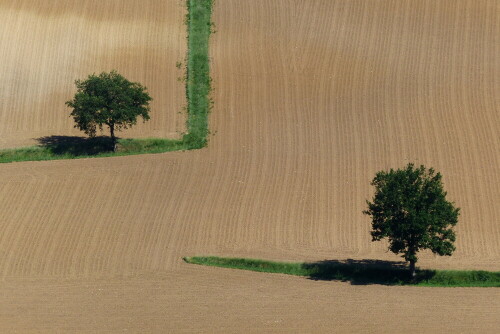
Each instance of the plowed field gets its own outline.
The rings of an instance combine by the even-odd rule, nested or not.
[[[181,0],[160,1],[150,0],[1,0],[0,8],[0,148],[37,144],[36,138],[55,135],[83,135],[73,127],[74,123],[64,102],[72,98],[76,90],[74,83],[75,79],[85,79],[89,74],[115,70],[132,81],[137,81],[146,86],[154,100],[151,105],[151,121],[144,124],[140,122],[132,129],[119,135],[123,137],[177,137],[184,129],[185,116],[181,113],[185,104],[184,85],[176,79],[183,76],[182,71],[176,69],[176,62],[184,62],[186,51],[186,29],[183,23],[186,12],[185,2]]]
[[[214,15],[217,33],[213,35],[211,48],[215,106],[210,121],[212,133],[207,150],[114,158],[0,164],[0,332],[256,332],[306,333],[313,332],[399,333],[460,332],[495,333],[500,326],[500,291],[494,288],[422,288],[361,285],[196,266],[183,263],[180,257],[200,254],[289,260],[356,259],[399,260],[380,243],[370,243],[368,218],[361,213],[372,191],[369,184],[376,171],[413,162],[432,166],[443,174],[448,197],[463,209],[457,229],[456,254],[445,259],[423,252],[419,262],[421,267],[500,270],[500,118],[500,4],[495,0],[342,0],[216,0]],[[130,58],[166,59],[160,65],[153,60],[122,71],[153,89],[146,76],[176,75],[175,64],[184,47],[183,8],[178,1],[4,1],[0,4],[0,72],[12,76],[0,79],[2,89],[11,90],[0,112],[0,129],[10,131],[6,121],[23,128],[15,141],[45,130],[43,117],[31,124],[25,108],[27,104],[60,121],[41,97],[14,94],[19,83],[4,63],[32,66],[22,55],[18,40],[28,37],[47,52],[50,38],[41,33],[57,20],[81,25],[54,34],[71,40],[75,29],[117,33],[136,23],[145,29],[167,30],[179,44],[170,46],[151,39],[152,54],[131,52]],[[104,65],[91,55],[83,65],[74,64],[74,73],[99,72]],[[183,91],[164,91],[176,82],[158,88],[167,103],[183,103]],[[162,131],[175,132],[175,107],[156,108],[167,113]],[[44,87],[56,73],[38,74],[30,68],[30,84]],[[122,39],[123,63],[135,63],[127,58],[127,45],[134,51],[138,39]],[[4,21],[15,22],[31,15],[32,33]],[[136,131],[154,135],[148,124]],[[64,123],[54,129],[62,132],[72,125]],[[68,82],[57,77],[52,87]],[[111,55],[105,64],[116,65]]]

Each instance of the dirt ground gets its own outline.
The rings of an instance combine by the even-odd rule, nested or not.
[[[497,1],[415,0],[374,1],[296,0],[218,0],[213,13],[217,31],[211,45],[215,108],[210,119],[212,133],[208,148],[197,151],[113,158],[0,164],[0,332],[31,332],[282,333],[337,332],[374,333],[431,332],[494,333],[500,328],[500,290],[493,288],[426,288],[362,285],[197,266],[183,263],[181,256],[202,255],[240,256],[281,260],[365,259],[400,260],[387,251],[383,243],[370,243],[368,218],[361,213],[373,191],[369,184],[377,170],[402,166],[411,161],[431,166],[442,172],[448,195],[463,210],[457,228],[457,252],[451,257],[441,258],[422,252],[419,263],[421,267],[500,270],[500,210],[496,200],[500,197],[499,77],[500,71],[500,5]],[[179,29],[171,39],[182,41],[182,18],[169,17],[154,28]],[[143,5],[155,12],[154,6],[182,10],[178,1],[149,1]],[[36,106],[36,99],[8,95],[8,103],[19,108],[26,99]],[[34,1],[1,1],[0,17],[16,5]],[[172,63],[163,74],[176,74],[177,50],[166,57]],[[27,125],[22,138],[31,138],[44,124]],[[7,130],[4,120],[18,117],[0,109],[1,128]],[[140,19],[124,10],[114,22]],[[1,48],[0,55],[10,60],[15,51]],[[112,26],[104,18],[89,26]],[[45,11],[30,12],[27,4],[19,17]],[[176,122],[171,117],[166,128],[175,129]],[[120,9],[119,1],[103,1]],[[71,11],[65,14],[76,20],[79,14]],[[13,79],[0,81],[11,89]],[[7,37],[0,31],[0,44]],[[0,64],[0,73],[10,72]],[[177,91],[179,102],[185,93]],[[141,135],[150,134],[145,126]]]
[[[74,83],[75,79],[84,79],[90,74],[116,70],[130,80],[139,82],[146,86],[153,99],[151,106],[151,120],[146,123],[138,122],[137,126],[123,133],[121,137],[178,137],[184,129],[185,115],[182,110],[185,104],[184,84],[176,79],[183,77],[183,70],[175,68],[177,62],[184,62],[186,53],[186,27],[183,22],[187,9],[183,0],[160,1],[156,0],[56,0],[1,0],[0,5],[0,117],[0,148],[33,145],[37,144],[36,138],[55,135],[85,135],[74,127],[74,121],[69,116],[70,110],[64,103],[73,98],[76,89]]]

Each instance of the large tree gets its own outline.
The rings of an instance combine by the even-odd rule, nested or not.
[[[149,95],[146,88],[139,83],[131,82],[115,71],[108,73],[104,72],[98,75],[92,74],[85,80],[79,80],[75,81],[77,91],[73,99],[65,103],[73,109],[71,113],[76,123],[75,127],[83,131],[91,137],[94,137],[98,127],[102,132],[104,124],[109,127],[113,150],[116,151],[116,142],[115,131],[126,129],[137,123],[137,117],[141,116],[143,121],[150,120],[149,111],[149,103],[152,99]]]
[[[440,255],[451,255],[454,250],[455,233],[451,228],[457,224],[459,213],[459,208],[455,208],[453,203],[446,200],[446,193],[443,189],[442,176],[431,168],[427,170],[424,166],[416,167],[410,163],[403,169],[378,172],[371,183],[375,188],[375,193],[372,202],[367,201],[368,207],[363,213],[372,217],[372,242],[387,238],[389,242],[389,249],[396,254],[400,254],[410,265],[410,272],[412,279],[415,275],[415,264],[418,260],[417,252],[422,249],[429,249],[434,253]]]

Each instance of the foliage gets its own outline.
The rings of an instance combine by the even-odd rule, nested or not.
[[[414,264],[418,261],[417,252],[422,249],[429,249],[434,253],[440,255],[451,255],[454,250],[455,232],[451,229],[458,222],[459,209],[454,207],[453,203],[446,200],[446,193],[443,189],[441,173],[436,173],[432,168],[426,169],[423,165],[417,168],[411,163],[402,169],[378,172],[371,183],[375,188],[375,194],[372,202],[367,201],[368,207],[363,213],[372,217],[372,240],[377,241],[387,237],[389,241],[389,249],[396,254],[401,254],[404,259],[410,263],[410,269],[414,275]]]
[[[72,100],[65,102],[69,107],[73,109],[71,113],[76,123],[75,127],[83,131],[92,138],[96,135],[96,128],[103,130],[103,124],[109,127],[113,144],[115,140],[114,130],[119,130],[126,129],[136,124],[138,116],[142,117],[144,121],[149,120],[149,103],[152,99],[147,92],[146,88],[139,83],[135,83],[131,82],[115,71],[108,73],[104,72],[98,75],[92,74],[85,80],[77,80],[75,83],[77,88],[77,92]]]

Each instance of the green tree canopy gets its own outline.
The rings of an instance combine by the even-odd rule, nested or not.
[[[98,75],[91,75],[85,80],[79,80],[75,81],[77,91],[73,99],[66,102],[66,105],[73,109],[71,113],[76,123],[75,127],[83,131],[91,137],[94,137],[98,127],[102,132],[104,124],[109,127],[114,151],[116,148],[116,143],[115,130],[119,131],[128,128],[137,123],[137,117],[141,116],[145,122],[150,119],[149,112],[149,103],[152,99],[147,92],[147,89],[139,83],[131,82],[115,71],[108,73],[104,72]]]
[[[410,265],[411,276],[415,277],[415,264],[418,260],[417,252],[422,249],[429,249],[434,253],[440,255],[451,255],[454,250],[455,233],[451,228],[457,224],[459,213],[459,208],[455,208],[453,203],[446,200],[446,193],[443,189],[441,173],[436,173],[432,168],[426,169],[423,165],[417,168],[411,163],[402,169],[378,172],[371,183],[375,188],[375,193],[372,202],[367,201],[368,207],[363,213],[372,217],[372,242],[387,238],[389,242],[389,250],[396,254],[400,254]]]

